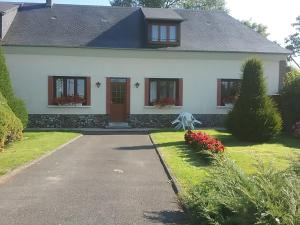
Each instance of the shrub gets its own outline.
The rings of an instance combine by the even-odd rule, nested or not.
[[[22,133],[23,127],[21,121],[15,115],[8,105],[6,101],[6,100],[0,92],[0,150],[3,149],[4,145],[9,142],[11,141],[18,140],[22,138]]]
[[[208,160],[213,159],[215,154],[224,152],[224,145],[218,140],[214,138],[213,137],[201,132],[197,132],[187,131],[185,134],[185,143],[188,145],[194,150],[200,153],[203,158],[203,159]]]
[[[282,128],[282,119],[273,102],[269,96],[267,96],[266,87],[263,72],[263,67],[260,60],[253,58],[246,62],[243,67],[243,78],[239,97],[234,106],[227,116],[226,125],[227,129],[235,136],[239,139],[249,141],[262,142],[267,141],[279,134]]]
[[[22,121],[23,127],[26,127],[28,120],[28,115],[24,102],[19,99],[16,98],[14,94],[8,71],[4,57],[0,48],[0,91],[7,101],[7,103],[12,110],[18,118]]]
[[[182,200],[187,209],[192,220],[195,224],[212,225],[212,224],[245,225],[261,224],[262,225],[300,225],[300,179],[294,170],[278,171],[270,165],[265,165],[261,163],[257,163],[258,173],[253,175],[247,175],[232,161],[225,157],[215,160],[215,166],[212,170],[210,175],[206,180],[183,195]]]
[[[28,123],[28,112],[26,108],[25,104],[22,100],[17,98],[13,98],[11,102],[10,106],[12,110],[19,119],[21,120],[23,127],[26,127]]]
[[[297,70],[293,68],[289,68],[289,72],[286,73],[284,77],[284,86],[288,86],[289,85],[293,82],[298,79],[300,79],[300,72]]]
[[[299,137],[300,139],[300,121],[296,122],[292,128],[293,134],[295,137]]]
[[[288,80],[281,91],[280,108],[282,115],[284,123],[284,127],[286,131],[291,131],[292,126],[298,121],[300,120],[300,106],[299,102],[300,96],[300,73],[298,76],[293,74],[297,73],[292,71],[292,75],[288,73],[286,77],[289,77]]]

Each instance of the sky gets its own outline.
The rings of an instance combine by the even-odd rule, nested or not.
[[[284,46],[284,39],[290,35],[290,34],[295,33],[295,29],[290,25],[296,21],[296,17],[300,15],[300,0],[226,0],[227,7],[230,15],[239,20],[247,20],[252,19],[253,22],[262,23],[268,27],[268,33],[271,33],[268,37],[271,41],[275,41]],[[78,4],[89,5],[110,5],[108,0],[54,0],[54,3]],[[44,2],[47,0],[11,0],[17,2]],[[296,61],[300,61],[299,57]]]

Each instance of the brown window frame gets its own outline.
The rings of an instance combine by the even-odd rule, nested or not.
[[[180,25],[179,23],[161,22],[150,22],[148,25],[148,41],[147,39],[148,45],[155,45],[172,46],[178,46],[180,43]],[[162,26],[166,26],[167,31],[166,36],[166,41],[161,41],[160,38],[160,27]],[[152,26],[154,25],[158,26],[158,41],[153,41],[152,38]],[[176,28],[176,41],[170,41],[170,28],[171,26],[175,26]]]
[[[175,81],[175,97],[174,101],[175,101],[174,105],[179,105],[180,98],[179,95],[179,78],[150,78],[149,80],[149,84],[148,91],[149,89],[148,98],[148,102],[150,106],[156,105],[152,102],[150,101],[151,95],[150,96],[151,88],[151,82],[156,81],[157,83],[157,91],[156,96],[157,96],[157,100],[161,100],[160,97],[160,88],[158,88],[160,86],[159,83],[163,81]]]
[[[241,85],[241,81],[243,80],[240,79],[220,79],[220,99],[219,104],[220,102],[219,106],[225,106],[224,99],[223,86],[222,88],[223,82],[239,82],[239,85]],[[238,97],[236,96],[228,96],[231,97]],[[232,99],[233,103],[234,103],[234,101],[236,100]]]
[[[70,97],[74,97],[72,96],[68,96],[67,93],[67,80],[70,79],[74,79],[74,96],[78,96],[77,91],[77,80],[84,80],[85,85],[84,86],[84,100],[82,103],[82,105],[89,105],[88,94],[88,77],[80,76],[53,76],[53,105],[57,105],[59,104],[54,101],[59,97],[57,97],[56,88],[56,81],[59,79],[63,79],[63,97],[65,98]],[[65,103],[68,104],[68,102]]]

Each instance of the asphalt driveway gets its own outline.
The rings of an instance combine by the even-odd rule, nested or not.
[[[184,224],[184,214],[178,205],[176,196],[172,189],[167,177],[151,143],[148,135],[86,135],[82,137],[46,158],[26,169],[0,186],[0,225],[103,225],[126,224],[130,225],[157,224]]]

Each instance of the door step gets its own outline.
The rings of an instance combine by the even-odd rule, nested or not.
[[[131,128],[128,123],[124,122],[110,122],[107,127],[107,128],[112,129],[127,129]]]

